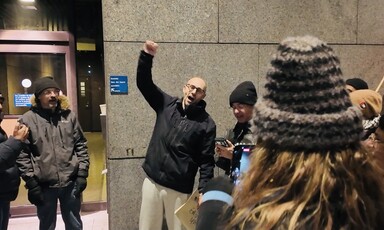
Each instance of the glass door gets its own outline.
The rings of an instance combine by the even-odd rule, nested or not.
[[[1,90],[2,93],[7,99],[4,104],[4,110],[5,114],[14,115],[20,115],[26,112],[31,104],[29,99],[34,92],[33,85],[30,84],[42,76],[53,76],[61,88],[62,87],[66,92],[66,84],[65,80],[66,76],[65,63],[65,55],[63,54],[36,53],[32,54],[28,53],[0,53],[0,82],[2,83]],[[8,87],[5,90],[4,86]]]
[[[69,98],[72,110],[77,114],[77,94],[74,41],[70,33],[66,32],[32,31],[0,30],[0,91],[6,98],[4,105],[4,109],[5,117],[1,125],[4,130],[8,133],[12,133],[13,127],[16,122],[17,118],[29,109],[29,98],[33,93],[33,81],[41,77],[50,76],[57,81],[63,92]],[[22,181],[17,199],[11,203],[11,212],[13,216],[24,215],[35,213],[35,207],[31,205],[27,199],[27,192]]]
[[[77,98],[74,47],[74,42],[71,35],[67,32],[28,31],[4,30],[0,30],[0,91],[7,99],[4,110],[6,114],[13,115],[22,115],[28,108],[26,97],[33,93],[33,85],[30,89],[29,84],[22,84],[23,80],[32,82],[38,78],[46,76],[51,76],[58,82],[64,94],[68,95],[71,105],[71,109],[77,113]]]

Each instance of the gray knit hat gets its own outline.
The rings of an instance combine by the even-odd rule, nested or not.
[[[315,152],[338,151],[359,146],[359,142],[362,131],[361,113],[356,107],[352,106],[339,65],[339,60],[334,54],[332,48],[317,38],[310,36],[302,37],[289,37],[282,41],[278,47],[277,52],[271,62],[272,66],[267,74],[267,81],[263,98],[257,102],[254,108],[253,129],[254,135],[262,140],[266,145],[276,149],[297,152]]]

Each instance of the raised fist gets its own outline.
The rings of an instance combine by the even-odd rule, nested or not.
[[[153,56],[155,56],[157,50],[159,46],[158,44],[152,41],[148,40],[144,43],[143,51]]]

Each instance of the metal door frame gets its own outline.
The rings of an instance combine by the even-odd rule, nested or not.
[[[66,92],[71,104],[71,108],[77,115],[77,86],[76,81],[75,46],[73,35],[65,31],[54,32],[44,31],[9,30],[0,30],[0,53],[57,53],[65,55],[66,83]]]

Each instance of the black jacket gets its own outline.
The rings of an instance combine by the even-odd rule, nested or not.
[[[20,178],[17,166],[16,165],[16,159],[23,147],[23,142],[12,137],[8,139],[6,134],[0,126],[0,188],[0,201],[11,201],[15,200],[17,196],[20,183]]]
[[[164,92],[153,83],[151,70],[152,66],[153,56],[149,55],[142,51],[140,55],[137,72],[137,85],[146,100],[156,113],[156,122],[150,142],[147,151],[146,158],[143,164],[143,168],[147,175],[158,184],[175,190],[187,194],[192,192],[195,178],[198,168],[200,169],[199,191],[203,188],[208,180],[213,177],[214,160],[213,156],[214,152],[214,139],[216,135],[216,125],[210,116],[205,110],[206,102],[200,101],[196,106],[190,105],[185,112],[182,107],[182,101],[176,97],[172,97]]]
[[[88,153],[87,142],[79,122],[74,112],[69,109],[68,99],[63,95],[58,97],[59,103],[58,107],[54,113],[43,109],[39,106],[33,103],[30,110],[23,114],[22,118],[22,122],[28,126],[30,134],[28,138],[29,144],[23,150],[17,159],[17,163],[23,179],[27,181],[31,178],[36,179],[41,186],[56,187],[65,187],[71,183],[78,176],[87,177],[89,168],[89,157]],[[30,101],[34,102],[34,96]]]
[[[254,144],[252,132],[250,128],[251,128],[251,124],[249,123],[241,123],[237,122],[231,133],[230,132],[226,138],[227,139],[232,142],[231,143],[235,145],[242,144]],[[216,163],[217,166],[222,169],[225,170],[225,174],[230,175],[231,175],[232,171],[232,165],[237,164],[234,162],[230,162],[232,161],[228,159],[223,157],[220,157]]]

